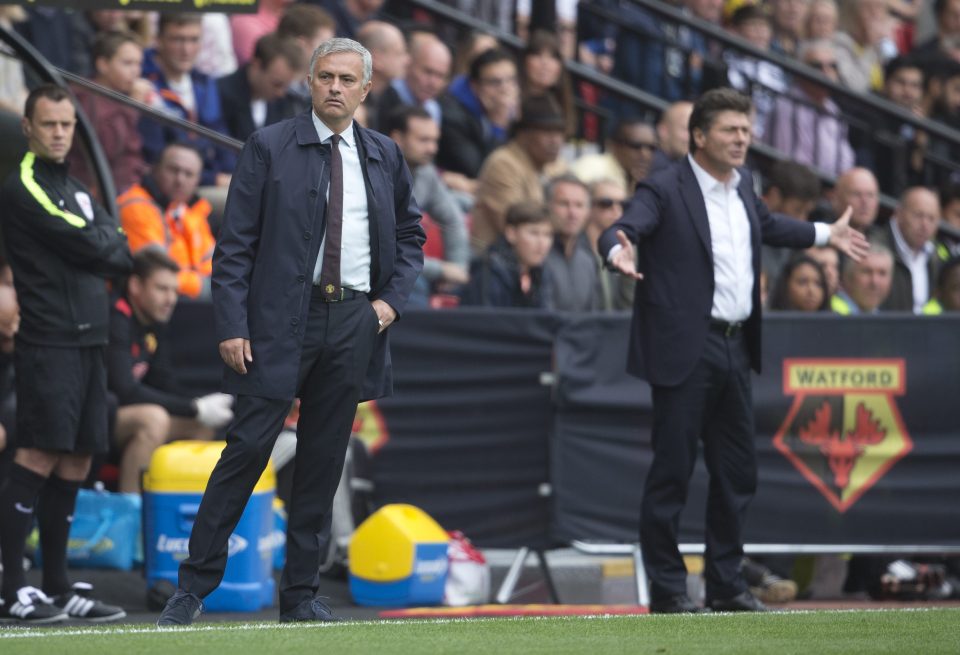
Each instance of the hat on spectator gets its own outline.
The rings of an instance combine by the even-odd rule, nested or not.
[[[523,101],[521,108],[521,115],[518,121],[513,126],[514,132],[525,129],[558,130],[566,130],[566,122],[558,103],[552,96],[544,95],[529,98]]]

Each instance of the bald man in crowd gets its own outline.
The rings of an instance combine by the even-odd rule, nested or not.
[[[855,167],[846,171],[838,178],[832,194],[832,203],[833,211],[844,210],[848,205],[853,208],[850,225],[863,232],[867,232],[876,221],[879,209],[879,187],[876,177],[870,170],[860,167]]]
[[[437,98],[446,90],[450,75],[452,63],[451,51],[437,36],[429,32],[415,32],[409,39],[410,60],[403,78],[394,79],[380,96],[377,112],[381,122],[391,110],[405,105],[422,107],[440,127],[442,119],[442,111]]]
[[[367,114],[367,124],[375,126],[377,122],[376,110],[379,106],[380,98],[394,80],[404,78],[410,59],[403,33],[394,25],[381,21],[371,20],[360,27],[356,39],[371,53],[373,60],[373,71],[371,88],[364,103]]]
[[[651,174],[682,158],[688,153],[689,145],[689,121],[693,106],[692,102],[684,101],[679,101],[672,104],[664,111],[656,125],[656,131],[659,144],[659,149],[655,152],[651,170]]]

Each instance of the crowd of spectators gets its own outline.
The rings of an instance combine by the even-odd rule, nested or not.
[[[446,3],[523,37],[526,47],[514,53],[483,31],[459,34],[457,39],[394,2],[386,13],[382,0],[261,0],[257,14],[236,15],[0,8],[0,25],[17,29],[53,63],[145,105],[242,141],[255,130],[310,109],[306,77],[314,48],[333,35],[356,38],[373,54],[373,88],[357,119],[393,138],[406,158],[430,239],[424,271],[410,306],[529,307],[572,312],[617,311],[632,307],[634,284],[608,271],[597,254],[597,236],[627,210],[636,185],[687,155],[691,101],[708,88],[728,84],[751,96],[754,106],[754,140],[777,149],[785,161],[755,166],[769,208],[805,221],[837,216],[852,206],[852,225],[868,234],[873,247],[863,262],[842,261],[835,250],[820,247],[794,254],[764,247],[762,283],[770,310],[862,314],[890,311],[935,314],[960,310],[960,176],[930,159],[957,161],[960,148],[874,104],[855,122],[849,109],[858,97],[876,99],[913,116],[960,129],[960,0],[935,0],[936,34],[918,42],[917,3],[876,0],[682,0],[674,2],[694,24],[676,25],[627,0],[597,0],[594,5],[618,13],[622,27],[588,16],[578,22],[576,3],[560,1],[542,16],[543,4],[450,0]],[[146,264],[114,308],[139,332],[165,323],[173,304],[142,310],[144,289],[160,296],[154,274],[173,279],[180,298],[199,302],[209,298],[209,275],[219,210],[234,170],[235,152],[193,132],[172,127],[79,86],[73,92],[100,140],[118,195],[119,216],[134,252],[164,252],[168,259]],[[180,432],[171,428],[171,415],[195,419],[208,429],[220,426],[230,407],[213,398],[181,398],[144,417],[123,410],[117,444],[136,444],[120,486],[129,491],[147,452]],[[571,57],[670,103],[660,113],[573,81],[563,62]],[[0,56],[0,110],[20,113],[28,80],[14,58]],[[9,285],[0,286],[0,376],[11,329]],[[90,158],[78,145],[71,157],[72,173],[94,188]],[[695,27],[701,21],[726,31],[745,48],[729,47]],[[600,132],[578,105],[582,101],[612,118]],[[792,75],[783,59],[759,57],[758,49],[792,61],[808,74]],[[890,217],[880,210],[881,194],[898,199]],[[133,383],[125,374],[121,411]]]

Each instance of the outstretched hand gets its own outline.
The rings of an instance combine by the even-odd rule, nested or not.
[[[845,254],[858,263],[863,258],[869,250],[869,243],[861,232],[849,225],[852,213],[852,207],[848,206],[846,210],[840,218],[830,226],[830,235],[829,244]]]
[[[636,251],[634,246],[630,241],[622,230],[618,230],[616,234],[620,247],[617,251],[610,259],[611,266],[620,273],[636,280],[643,280],[643,275],[636,270]]]

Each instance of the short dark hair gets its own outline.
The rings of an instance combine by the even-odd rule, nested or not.
[[[697,128],[703,132],[708,131],[716,119],[717,115],[725,111],[732,111],[749,115],[752,108],[752,103],[749,96],[729,87],[723,87],[710,90],[700,96],[694,104],[689,123],[689,149],[691,154],[695,153],[697,147],[694,137],[694,132]]]
[[[621,142],[625,139],[627,130],[637,126],[646,126],[655,131],[655,127],[648,121],[638,116],[628,116],[617,119],[610,132],[610,137],[612,141]]]
[[[769,305],[771,310],[793,310],[789,303],[789,285],[790,277],[795,270],[803,265],[811,265],[817,272],[819,285],[823,295],[818,311],[825,311],[829,306],[830,300],[826,276],[821,265],[815,259],[803,253],[796,253],[788,260],[776,281],[770,294]]]
[[[162,35],[167,27],[173,26],[192,25],[198,25],[202,24],[202,14],[190,12],[161,12],[159,17],[157,29],[157,34]]]
[[[884,68],[884,80],[888,80],[897,72],[903,69],[917,69],[921,74],[921,80],[923,81],[927,78],[923,67],[920,61],[915,58],[904,56],[897,56],[887,62]]]
[[[125,30],[112,30],[100,33],[95,39],[91,51],[92,57],[94,61],[101,59],[110,59],[114,57],[122,45],[128,43],[132,43],[142,50],[143,46],[138,36],[132,32]]]
[[[588,203],[591,196],[590,187],[579,178],[571,173],[564,173],[551,178],[546,185],[544,195],[548,203],[552,201],[556,188],[561,185],[569,185],[576,186],[584,190],[588,198]]]
[[[133,256],[133,265],[131,275],[146,280],[158,270],[164,270],[177,273],[181,270],[179,264],[170,257],[161,247],[155,245],[146,247],[136,252]]]
[[[277,58],[284,58],[292,70],[302,70],[305,64],[303,52],[300,48],[292,39],[279,36],[277,33],[268,33],[258,39],[255,45],[253,56],[259,61],[262,67],[267,67]]]
[[[526,200],[510,205],[506,213],[506,225],[516,227],[529,224],[538,224],[547,223],[552,225],[552,221],[548,207],[543,203]]]
[[[423,107],[416,105],[402,105],[391,110],[382,118],[381,127],[383,133],[389,136],[392,132],[397,131],[405,134],[409,129],[410,119],[425,119],[432,120],[431,116]]]
[[[164,145],[157,160],[158,165],[163,160],[169,150],[175,148],[179,148],[191,151],[203,162],[204,160],[204,154],[200,148],[195,143],[181,139],[172,141]]]
[[[792,160],[783,160],[775,163],[771,170],[768,181],[768,189],[777,188],[783,198],[788,198],[817,201],[821,193],[821,183],[819,178],[808,166]]]
[[[73,103],[72,97],[66,89],[51,83],[44,83],[33,89],[29,94],[25,102],[24,116],[27,120],[31,120],[34,112],[37,101],[41,98],[47,99],[53,102],[59,102],[66,99]]]
[[[960,183],[949,183],[941,187],[939,195],[941,208],[947,207],[951,202],[960,201]]]
[[[282,37],[291,38],[312,38],[320,28],[327,27],[335,31],[336,23],[332,16],[325,10],[315,5],[300,3],[296,3],[285,9],[276,29],[276,34]]]
[[[483,52],[479,55],[471,62],[469,70],[469,79],[474,82],[478,82],[484,68],[502,61],[508,61],[512,63],[516,66],[516,60],[508,51],[498,47]]]

